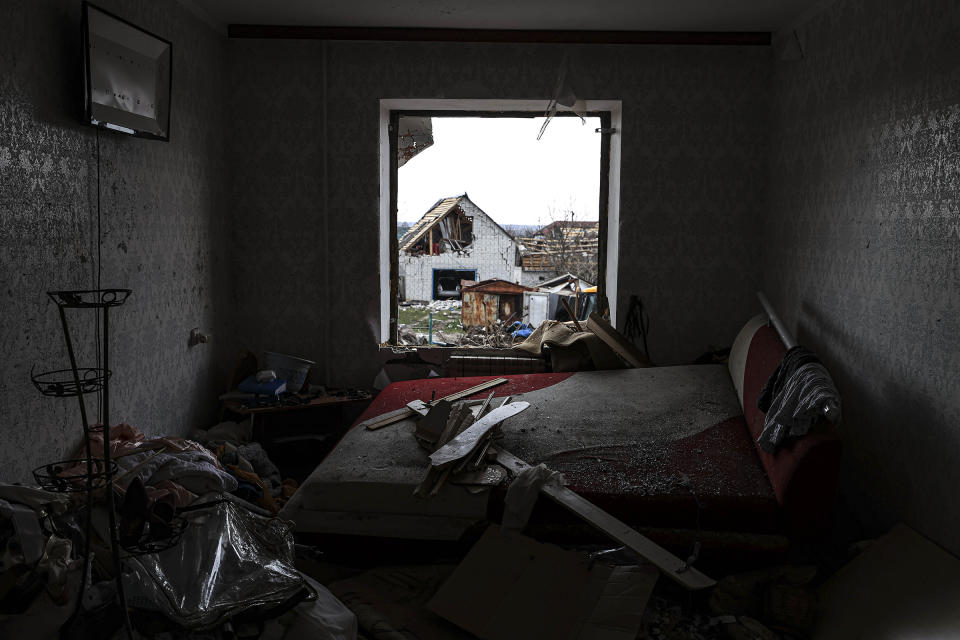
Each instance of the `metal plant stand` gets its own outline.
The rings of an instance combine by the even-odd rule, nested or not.
[[[114,500],[113,479],[117,471],[117,464],[110,459],[110,416],[109,321],[111,308],[121,306],[132,293],[130,289],[99,289],[95,290],[53,291],[47,293],[57,305],[71,368],[31,375],[32,382],[43,395],[57,397],[77,397],[84,437],[86,459],[61,461],[42,466],[34,470],[35,480],[47,490],[64,492],[86,491],[86,511],[83,571],[75,610],[70,622],[74,622],[83,614],[83,597],[87,583],[91,578],[90,551],[95,494],[102,488],[109,525],[109,540],[119,602],[127,635],[132,639],[133,635],[123,588],[119,538]],[[102,353],[100,366],[91,368],[79,367],[68,324],[67,309],[93,309],[98,315]],[[92,426],[88,418],[84,395],[100,392],[100,423]],[[93,458],[90,436],[98,433],[103,436],[103,458]],[[85,467],[85,472],[77,472]]]

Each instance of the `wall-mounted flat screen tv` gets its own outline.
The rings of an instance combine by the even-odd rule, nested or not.
[[[90,124],[138,136],[168,141],[169,134],[172,64],[172,47],[171,43],[85,1],[83,5],[82,29],[84,56],[85,93],[85,121]]]

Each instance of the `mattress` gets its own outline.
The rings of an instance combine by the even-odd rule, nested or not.
[[[496,396],[528,401],[531,407],[504,422],[501,446],[529,463],[543,463],[564,474],[569,487],[630,524],[690,528],[697,526],[742,527],[744,513],[763,522],[776,514],[776,501],[745,425],[737,394],[724,365],[700,365],[556,374],[507,376],[508,383],[494,389]],[[299,531],[455,539],[472,523],[496,514],[502,507],[503,488],[474,494],[459,486],[447,484],[436,497],[423,499],[412,495],[428,467],[427,452],[415,444],[413,420],[405,420],[375,431],[353,427],[304,483],[280,515],[294,520]],[[404,406],[409,400],[436,398],[477,384],[489,378],[436,378],[391,384],[378,396],[358,422]],[[549,510],[534,517],[552,518]]]

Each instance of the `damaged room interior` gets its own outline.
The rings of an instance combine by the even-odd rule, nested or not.
[[[4,377],[0,390],[0,637],[33,639],[374,640],[904,640],[960,639],[960,4],[955,0],[646,0],[384,3],[377,0],[0,0],[0,246]]]

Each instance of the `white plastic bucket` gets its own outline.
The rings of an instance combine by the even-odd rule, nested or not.
[[[277,378],[287,381],[286,391],[292,393],[299,392],[303,386],[308,372],[314,362],[305,359],[269,351],[265,351],[263,365],[259,368],[275,371]]]

